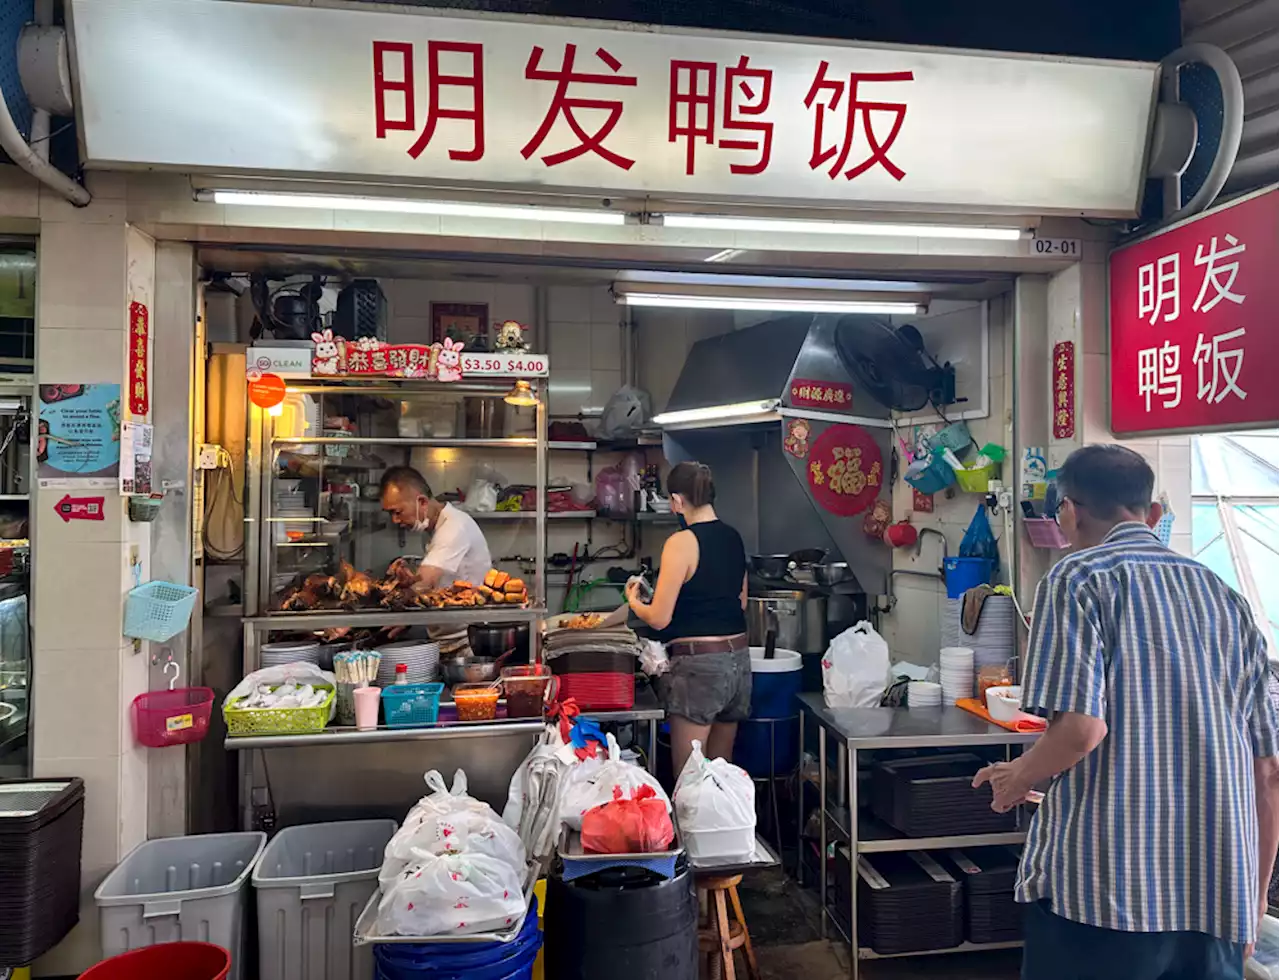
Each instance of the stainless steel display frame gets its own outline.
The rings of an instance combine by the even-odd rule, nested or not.
[[[997,845],[1021,845],[1026,839],[1025,829],[1004,833],[919,838],[863,839],[859,838],[857,769],[859,752],[883,749],[955,748],[971,746],[1003,746],[1009,759],[1014,746],[1026,746],[1039,737],[1037,733],[1014,733],[953,706],[928,709],[892,708],[828,709],[820,692],[798,695],[801,708],[799,757],[803,766],[805,718],[812,718],[818,726],[818,791],[821,809],[818,869],[821,937],[826,938],[828,922],[851,949],[849,977],[858,980],[861,960],[933,955],[1021,947],[1021,942],[975,944],[966,941],[955,947],[885,956],[858,944],[858,858],[859,854]],[[850,928],[847,932],[828,898],[827,847],[829,840],[847,844],[850,850],[851,880]],[[803,879],[805,806],[803,791],[799,795],[797,877]],[[831,775],[827,763],[827,737],[837,739],[839,762]],[[836,780],[835,806],[828,796],[830,775]]]

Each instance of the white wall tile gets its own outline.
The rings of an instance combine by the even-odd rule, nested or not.
[[[547,289],[548,322],[560,322],[589,324],[593,322],[593,291],[590,287],[566,286],[552,286]]]
[[[46,222],[42,227],[39,254],[37,313],[40,329],[61,328],[125,330],[127,317],[125,294],[125,230],[123,225],[102,225],[62,222]]]
[[[622,368],[622,329],[615,323],[601,321],[593,325],[591,329],[590,348],[591,368],[619,372]]]
[[[621,372],[617,370],[592,370],[591,375],[592,385],[591,400],[590,404],[595,407],[604,407],[610,398],[622,384]]]
[[[70,650],[118,645],[121,632],[123,611],[121,589],[121,545],[111,543],[82,543],[61,548],[48,548],[43,541],[34,564],[36,603],[36,643],[38,653],[51,649]],[[67,615],[67,609],[73,605],[75,615]]]
[[[34,752],[38,758],[63,758],[86,754],[91,750],[106,755],[119,754],[123,734],[129,727],[128,704],[119,698],[119,645],[114,643],[73,649],[41,648],[33,658],[34,680],[32,713],[41,719],[34,738]],[[92,678],[92,683],[83,682],[85,678]]]
[[[38,337],[38,375],[40,383],[120,383],[125,369],[125,342],[127,335],[122,329],[49,329],[41,328]]]
[[[551,415],[572,415],[580,412],[583,407],[591,404],[593,387],[592,372],[588,369],[570,369],[562,370],[553,368],[549,386],[548,410]]]
[[[559,375],[563,371],[589,370],[592,366],[593,327],[588,323],[554,320],[548,323],[549,333],[548,355],[551,359],[553,378]]]

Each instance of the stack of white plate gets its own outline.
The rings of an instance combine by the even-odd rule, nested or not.
[[[971,648],[974,652],[974,671],[984,666],[1004,666],[1017,655],[1016,639],[1016,612],[1013,602],[1008,596],[990,596],[985,602],[976,630],[972,635],[961,633],[960,644]]]
[[[318,664],[320,659],[320,643],[313,641],[283,641],[264,644],[261,649],[261,662],[263,667],[279,666],[299,662]]]
[[[940,645],[945,648],[965,645],[961,632],[960,623],[963,600],[959,599],[946,599],[943,605],[940,618]]]
[[[959,698],[973,698],[975,683],[974,654],[973,649],[962,647],[943,647],[940,652],[940,668],[943,701],[948,704],[954,704]]]
[[[908,684],[908,706],[913,708],[918,707],[937,707],[942,705],[942,685],[937,683],[925,681],[913,681]]]
[[[378,649],[381,658],[378,671],[377,682],[380,687],[392,686],[396,679],[396,666],[403,663],[407,668],[407,678],[409,683],[426,683],[436,680],[440,655],[440,649],[438,643],[418,640],[408,640],[381,645]]]

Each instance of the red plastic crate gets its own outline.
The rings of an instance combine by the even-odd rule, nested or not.
[[[634,706],[635,692],[634,673],[601,672],[597,673],[568,673],[559,675],[560,679],[559,700],[573,698],[581,709],[593,711],[615,711],[628,710]]]

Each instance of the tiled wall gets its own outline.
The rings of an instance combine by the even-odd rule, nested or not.
[[[86,780],[86,809],[82,856],[82,901],[80,926],[37,967],[45,975],[76,974],[96,960],[98,952],[97,919],[91,892],[128,851],[145,839],[147,820],[147,751],[135,744],[128,712],[134,696],[148,689],[148,645],[139,654],[121,632],[123,594],[133,585],[131,554],[141,562],[141,580],[148,581],[150,525],[129,523],[122,496],[107,490],[105,519],[100,522],[55,520],[54,505],[67,489],[47,489],[35,493],[34,612],[33,769],[37,776],[76,775]],[[154,294],[154,242],[119,218],[119,203],[106,198],[81,211],[53,198],[42,200],[43,224],[39,249],[37,333],[39,382],[124,382],[128,304],[135,299],[151,305]]]

